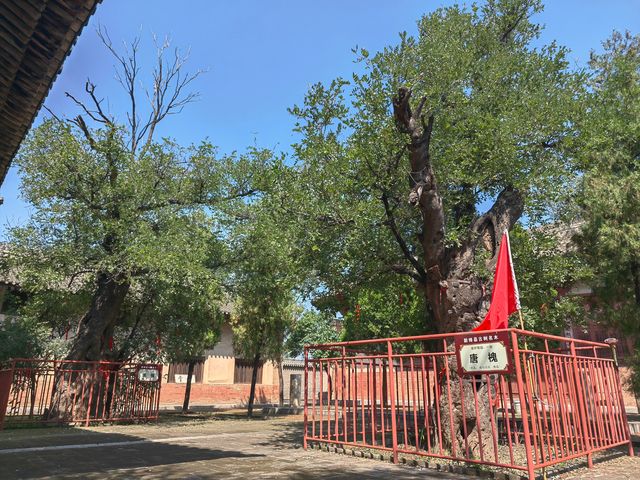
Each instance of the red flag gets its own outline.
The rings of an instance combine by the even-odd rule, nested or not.
[[[519,294],[511,256],[508,232],[505,230],[500,243],[498,258],[495,271],[490,308],[483,322],[471,331],[479,331],[503,329],[508,328],[508,318],[511,313],[520,310]]]

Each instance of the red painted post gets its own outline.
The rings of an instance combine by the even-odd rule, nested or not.
[[[452,403],[451,386],[451,380],[449,370],[449,364],[448,359],[446,355],[447,350],[447,346],[446,339],[443,339],[443,358],[445,370],[447,386],[447,397],[449,414],[450,426],[450,432],[454,432],[453,407]],[[452,442],[452,453],[453,457],[456,457],[456,442]],[[436,372],[435,383],[439,383]],[[462,406],[464,406],[464,402],[461,402]],[[434,368],[434,374],[435,372],[435,366]],[[453,438],[453,435],[450,436]],[[435,355],[434,358],[435,361]]]
[[[346,350],[343,346],[341,352],[342,356],[341,361],[341,376],[340,374],[341,382],[342,406],[342,435],[345,442],[348,442],[347,433],[348,430],[347,425],[346,405],[345,390],[346,392],[345,383],[345,364]]]
[[[492,435],[494,454],[494,459],[496,463],[499,461],[498,452],[498,446],[497,442],[498,434],[496,426],[496,422],[494,416],[493,409],[494,411],[494,401],[491,392],[492,390],[491,375],[486,375],[487,381],[487,388],[489,404],[489,408],[490,422],[492,431]],[[497,395],[497,388],[496,393]]]
[[[510,408],[513,417],[513,412],[514,408],[513,403],[513,396],[509,396],[509,403],[507,406],[507,388],[504,387],[505,381],[504,377],[501,374],[500,379],[500,385],[501,403],[503,411],[503,418],[506,425],[507,439],[511,465],[514,463],[513,446],[513,442],[514,440],[511,433],[511,420],[509,417],[509,413],[506,408]],[[510,386],[510,380],[508,380],[509,384]]]
[[[528,422],[527,407],[527,402],[523,401],[524,397],[524,389],[523,372],[520,360],[520,355],[517,338],[517,334],[515,332],[511,332],[512,344],[512,349],[519,394],[520,392],[521,406],[521,410],[523,426],[525,449],[527,461],[527,469],[529,480],[535,480],[535,470],[533,461],[532,448]]]
[[[158,378],[158,382],[157,395],[155,405],[155,419],[157,423],[159,419],[159,409],[160,399],[162,384],[162,376],[163,366],[161,363],[159,366],[158,373],[159,377]]]
[[[316,397],[317,387],[316,383],[317,379],[316,368],[316,363],[312,361],[312,369],[311,373],[312,377],[312,386],[311,397],[312,401],[311,414],[311,426],[312,424],[311,430],[312,430],[311,434],[312,438],[316,439]]]
[[[392,372],[394,372],[392,345],[390,341],[387,341],[387,345],[388,373],[388,382],[390,394],[392,430],[392,437],[393,459],[394,463],[398,463],[397,427],[396,412],[396,399],[395,382],[392,376]]]
[[[365,394],[368,392],[365,388],[365,381],[368,379],[365,375],[364,362],[363,360],[360,364],[360,368],[362,372],[363,381],[360,395],[361,399],[361,405],[362,427],[362,443],[366,445],[366,427],[365,404]]]
[[[306,450],[308,446],[307,444],[308,430],[308,347],[304,346],[304,403],[304,427],[303,448]]]
[[[428,367],[428,358],[427,363],[425,367],[425,356],[423,352],[421,355],[421,368],[422,378],[424,413],[424,425],[426,441],[426,445],[425,445],[427,452],[431,453],[431,445],[430,424],[429,417],[431,405],[430,391],[429,374],[426,370]]]
[[[587,453],[587,462],[589,468],[593,468],[592,452],[591,448],[590,433],[587,423],[585,404],[584,403],[583,388],[580,374],[575,346],[575,341],[570,341],[570,351],[571,353],[574,371],[574,378],[576,385],[578,399],[579,413],[581,417],[581,425],[585,436],[584,440]]]
[[[319,435],[321,440],[323,437],[323,425],[324,421],[323,416],[323,408],[324,378],[324,373],[322,365],[322,360],[318,360],[319,384]],[[314,411],[315,409],[315,398],[314,400]]]
[[[407,397],[405,387],[404,378],[405,374],[404,369],[404,365],[402,357],[400,355],[399,360],[400,382],[400,391],[396,393],[401,394],[401,398],[400,403],[402,404],[403,424],[403,434],[405,449],[408,445],[407,424],[407,418],[406,409]]]
[[[419,449],[419,433],[418,426],[419,396],[419,392],[417,392],[418,385],[414,368],[414,357],[410,357],[411,363],[411,376],[412,380],[411,384],[413,409],[412,407],[414,423],[414,432],[415,448],[417,452]],[[418,402],[416,402],[416,393],[418,393]]]
[[[437,426],[438,435],[439,453],[441,456],[443,453],[443,445],[442,424],[442,420],[440,412],[441,408],[440,391],[440,385],[438,379],[437,368],[437,364],[435,355],[431,355],[431,364],[433,368],[435,399],[435,406]],[[453,442],[452,448],[454,457],[455,455],[455,442]]]
[[[85,423],[85,427],[88,427],[89,425],[91,413],[91,409],[93,398],[93,394],[95,383],[97,380],[97,368],[95,364],[93,366],[93,371],[91,377],[91,382],[88,401],[87,405],[87,409]]]
[[[13,381],[13,377],[15,366],[15,361],[11,363],[10,368],[6,370],[0,371],[0,432],[4,426],[4,421],[9,398]]]

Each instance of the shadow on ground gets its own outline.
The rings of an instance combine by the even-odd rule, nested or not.
[[[267,441],[261,442],[257,442],[256,445],[268,447],[278,450],[295,449],[300,449],[303,445],[304,424],[301,422],[283,424],[281,427],[274,431]]]
[[[4,445],[4,449],[0,450],[0,468],[2,480],[52,477],[105,478],[105,471],[161,466],[181,465],[187,463],[212,460],[263,457],[265,455],[237,451],[228,449],[202,448],[187,445],[156,441],[150,441],[146,438],[115,433],[81,432],[70,429],[65,432],[63,440],[52,445],[51,438],[40,440],[32,437],[27,448]],[[77,448],[70,448],[70,445],[81,445]],[[223,438],[217,441],[225,442]],[[127,478],[132,478],[130,473]]]

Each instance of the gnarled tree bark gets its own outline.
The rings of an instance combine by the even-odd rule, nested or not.
[[[423,113],[426,103],[426,97],[420,100],[414,111],[411,106],[411,90],[402,87],[393,101],[394,115],[398,129],[409,136],[410,189],[408,201],[420,210],[422,218],[422,231],[419,236],[423,249],[424,265],[423,269],[416,269],[424,280],[420,284],[433,315],[436,331],[440,333],[467,331],[479,324],[488,309],[489,292],[472,269],[478,249],[488,249],[491,254],[491,264],[495,262],[501,232],[512,228],[524,211],[524,198],[523,193],[509,186],[503,189],[488,212],[474,220],[469,226],[466,238],[460,245],[450,246],[445,245],[445,213],[431,157],[430,147],[435,118],[433,113]],[[443,377],[442,383],[453,404],[453,423],[443,421],[446,448],[459,450],[469,448],[469,454],[473,456],[478,449],[479,436],[483,438],[490,434],[486,385],[476,386],[474,379],[457,377],[455,356],[448,362],[450,382]],[[466,422],[463,426],[463,405],[473,405],[474,388],[478,389],[482,422],[477,422],[475,408],[466,408],[465,414]],[[449,419],[449,411],[442,411],[442,418]]]
[[[101,374],[94,375],[89,372],[88,365],[82,362],[101,360],[106,346],[114,326],[118,319],[121,308],[129,289],[129,283],[121,276],[101,272],[97,275],[95,292],[89,309],[80,322],[80,329],[66,358],[70,363],[61,362],[60,371],[57,375],[51,399],[51,404],[47,415],[49,419],[56,419],[61,422],[65,422],[71,419],[85,416],[86,410],[96,408],[96,405],[89,405],[88,399],[91,383],[106,382]]]

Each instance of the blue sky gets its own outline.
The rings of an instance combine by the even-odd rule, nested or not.
[[[171,36],[173,45],[190,50],[189,70],[208,69],[193,86],[201,95],[198,101],[164,123],[159,133],[186,144],[208,138],[224,151],[241,150],[252,144],[286,150],[294,140],[291,130],[293,121],[286,109],[301,100],[310,85],[318,81],[327,81],[337,76],[349,76],[354,69],[352,49],[356,45],[375,51],[396,41],[400,31],[415,32],[415,22],[423,13],[454,2],[405,0],[290,0],[183,1],[167,0],[104,0],[83,32],[44,104],[61,117],[80,113],[64,93],[81,94],[87,77],[97,84],[100,96],[108,99],[111,112],[124,119],[126,99],[113,76],[113,59],[99,41],[95,32],[97,25],[106,27],[115,45],[139,34],[145,47],[141,54],[143,68],[153,61],[152,34]],[[541,41],[545,43],[555,40],[571,49],[571,59],[577,67],[585,64],[591,49],[599,49],[601,42],[615,29],[640,34],[640,0],[547,0],[545,11],[537,19],[546,26]],[[28,218],[28,207],[19,197],[19,179],[16,169],[12,168],[0,190],[5,202],[0,208],[0,237],[4,237],[8,226],[20,224]]]

